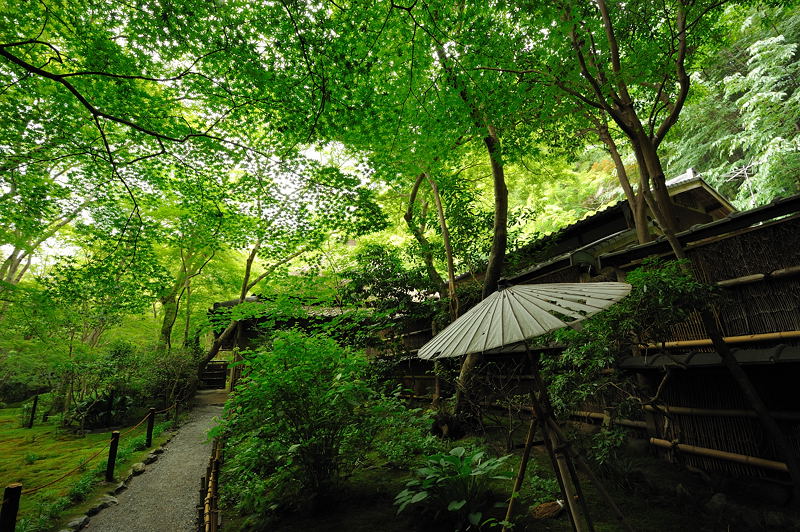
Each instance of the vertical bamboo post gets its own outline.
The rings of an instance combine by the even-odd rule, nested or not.
[[[146,447],[149,448],[152,446],[153,433],[155,417],[155,408],[150,408],[149,410],[147,424],[146,443]]]
[[[216,532],[218,529],[218,506],[217,502],[218,482],[220,463],[219,459],[215,458],[213,462],[212,470],[211,503],[211,519],[212,527],[211,525],[212,532]]]
[[[5,488],[3,497],[2,506],[0,509],[0,530],[7,532],[14,532],[16,525],[16,521],[22,488],[22,483],[12,483]]]
[[[37,408],[39,398],[39,394],[35,395],[33,401],[29,420],[27,426],[30,430],[33,426]]]
[[[586,508],[586,504],[577,486],[579,480],[575,474],[569,457],[564,451],[563,441],[551,430],[550,423],[554,422],[546,387],[539,372],[539,360],[538,355],[530,354],[531,370],[533,376],[531,397],[535,413],[541,424],[546,447],[553,463],[554,472],[560,484],[575,532],[592,532],[593,528]]]
[[[204,505],[207,492],[208,483],[207,482],[207,477],[203,476],[205,477],[201,477],[200,483],[199,494],[199,502],[196,507],[197,512],[198,524],[198,530],[202,532],[205,530]]]
[[[113,482],[114,478],[114,472],[120,434],[120,431],[113,431],[110,445],[105,477],[106,482]]]
[[[537,423],[537,418],[532,416],[526,439],[525,446],[516,478],[513,486],[505,519],[506,522],[510,522],[513,515],[517,495],[521,488],[525,476],[535,434]],[[503,525],[503,532],[507,531],[506,525]]]

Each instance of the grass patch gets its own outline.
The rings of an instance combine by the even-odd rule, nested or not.
[[[107,454],[103,453],[89,463],[85,463],[86,459],[96,452],[106,447],[110,440],[111,431],[78,436],[60,428],[57,419],[46,423],[36,423],[32,429],[20,428],[20,408],[0,408],[0,483],[4,486],[13,482],[21,482],[25,490],[43,485],[77,467],[75,473],[51,486],[32,494],[23,495],[20,502],[17,532],[31,532],[49,529],[62,513],[72,506],[93,498],[96,492],[107,489],[98,485],[104,474]],[[130,434],[121,438],[116,467],[117,477],[124,473],[127,463],[145,453],[144,449],[146,424],[143,424]],[[161,434],[172,423],[167,421],[157,424],[154,430],[154,436]]]

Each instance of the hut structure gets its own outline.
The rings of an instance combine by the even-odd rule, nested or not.
[[[678,237],[699,280],[719,286],[724,296],[714,312],[724,336],[798,454],[800,450],[800,396],[795,385],[800,379],[800,195],[782,199],[759,208],[739,213],[698,175],[691,171],[668,182],[670,193],[677,207],[679,223]],[[617,423],[631,429],[631,436],[646,439],[664,459],[706,471],[771,486],[788,497],[788,478],[785,465],[743,395],[714,351],[699,318],[693,317],[675,327],[668,341],[642,349],[623,360],[613,371],[631,372],[653,389],[663,382],[659,404],[644,404],[639,414],[614,420],[614,398],[587,405],[575,418],[596,423]],[[627,204],[621,201],[521,249],[536,259],[504,279],[509,284],[624,280],[627,272],[639,266],[646,257],[673,257],[669,244],[663,237],[642,245],[638,244]],[[414,386],[415,395],[431,392],[434,379],[422,368],[408,368],[412,375],[404,375],[404,384]],[[411,352],[430,338],[430,330],[407,331],[403,337]]]
[[[626,248],[638,243],[632,214],[627,201],[621,200],[582,219],[560,230],[529,243],[506,257],[507,269],[515,272],[506,279],[510,284],[597,281],[618,281],[612,269],[602,273],[596,258],[601,254]],[[674,203],[681,230],[723,219],[736,212],[735,208],[691,169],[666,183]],[[403,384],[420,395],[433,386],[429,362],[416,359],[412,356],[405,361]],[[405,324],[402,330],[397,332],[394,339],[403,343],[410,356],[434,336],[429,323],[417,322],[413,324]],[[464,284],[476,279],[480,280],[482,275],[464,274],[456,279],[457,284]]]

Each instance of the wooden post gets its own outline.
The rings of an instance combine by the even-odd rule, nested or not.
[[[30,430],[33,426],[36,413],[37,405],[38,405],[39,395],[35,395],[33,401],[29,420],[27,426]]]
[[[110,445],[109,450],[106,472],[105,477],[106,482],[113,482],[114,478],[114,471],[119,441],[120,433],[119,431],[113,431]]]
[[[207,477],[201,477],[200,483],[199,494],[199,502],[196,508],[198,515],[198,530],[202,532],[205,530],[205,526],[204,505],[207,492],[208,483],[207,482]]]
[[[177,400],[175,403],[175,409],[174,413],[173,426],[177,427],[178,423],[179,415],[179,403]]]
[[[149,448],[152,446],[153,433],[155,417],[155,408],[150,408],[149,411],[147,423],[146,443],[146,447]]]
[[[14,532],[16,526],[16,522],[22,488],[22,483],[12,483],[5,488],[3,497],[2,506],[0,509],[0,529],[4,532]]]
[[[529,460],[535,434],[537,423],[537,418],[532,417],[526,439],[525,445],[518,472],[515,482],[513,486],[505,519],[506,522],[511,522],[517,495],[521,488],[526,473],[527,465]],[[503,532],[508,530],[504,524]]]
[[[553,465],[553,470],[560,485],[570,517],[574,532],[592,532],[593,528],[583,498],[579,499],[579,494],[576,485],[580,481],[574,475],[574,470],[569,462],[570,458],[564,451],[563,443],[551,429],[550,424],[552,413],[546,387],[539,374],[539,358],[538,354],[529,354],[533,378],[531,395],[533,407],[537,418],[541,425],[545,445]]]
[[[218,489],[218,481],[220,466],[220,461],[215,458],[213,462],[212,471],[212,485],[210,486],[211,492],[211,504],[210,509],[211,513],[210,518],[212,532],[217,532],[219,523],[218,514],[218,503],[217,499]]]

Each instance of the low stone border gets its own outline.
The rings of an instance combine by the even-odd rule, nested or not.
[[[115,496],[127,489],[128,485],[132,478],[145,472],[147,468],[146,466],[157,461],[160,454],[162,454],[166,445],[170,442],[177,433],[177,431],[173,431],[167,436],[165,440],[160,446],[149,453],[141,462],[133,464],[130,469],[120,483],[96,500],[94,505],[89,508],[86,513],[68,522],[65,527],[57,532],[71,532],[83,529],[89,522],[91,517],[96,515],[106,508],[118,504],[118,500]]]

